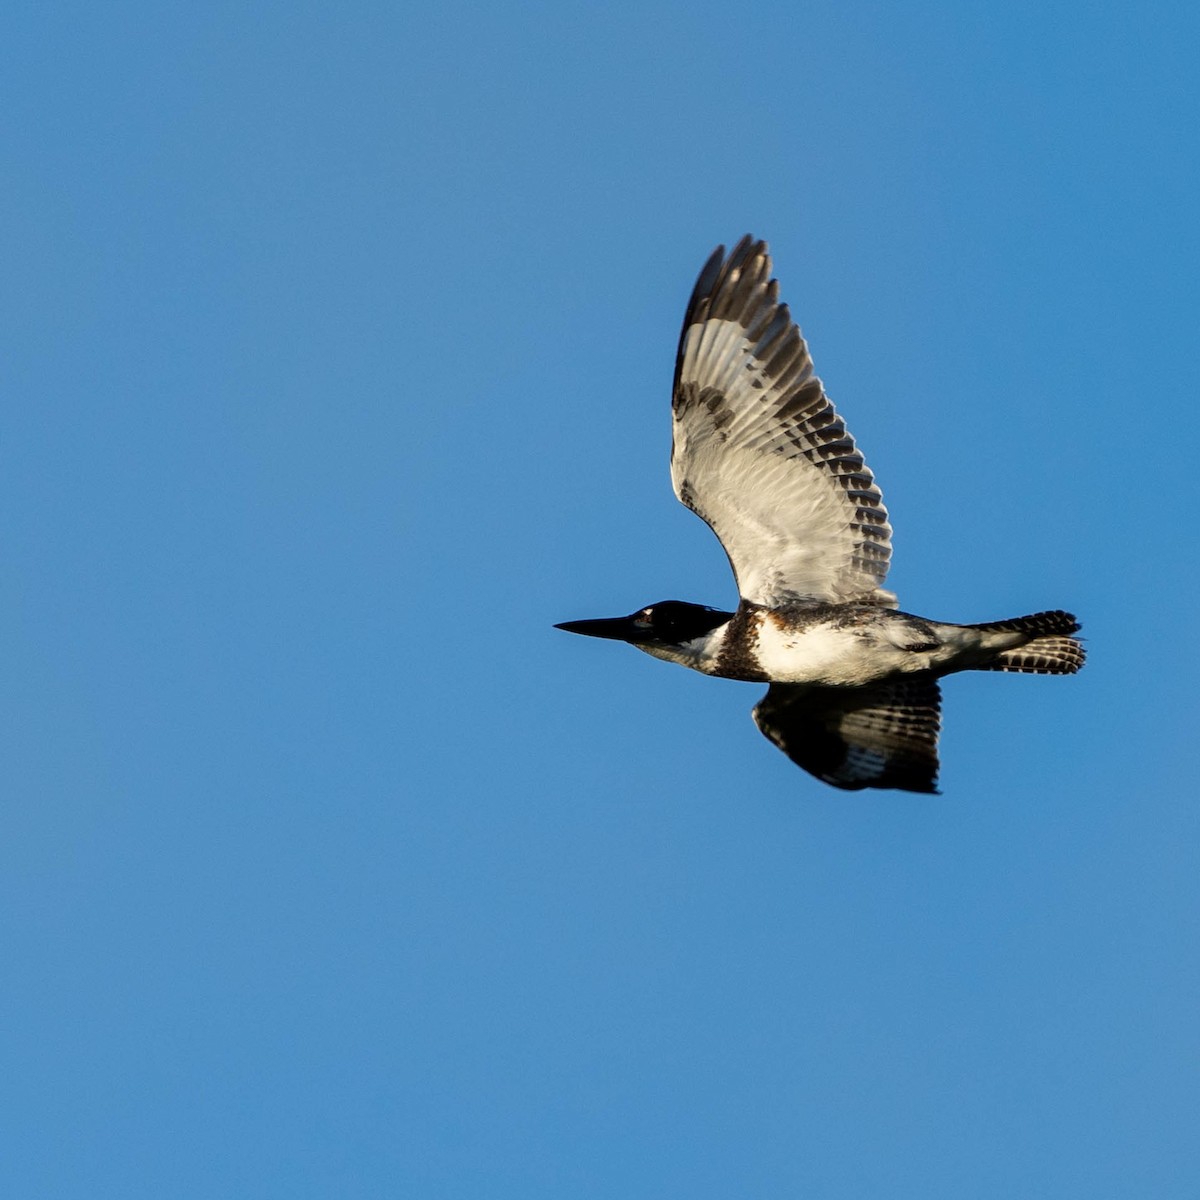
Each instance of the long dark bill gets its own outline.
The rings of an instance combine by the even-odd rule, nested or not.
[[[641,632],[630,617],[619,617],[615,618],[571,621],[555,625],[555,628],[577,634],[607,639],[628,641],[637,639]]]

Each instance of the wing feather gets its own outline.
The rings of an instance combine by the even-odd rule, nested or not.
[[[842,789],[889,788],[928,793],[937,792],[940,689],[936,680],[903,681],[846,690],[773,683],[752,714],[761,731],[795,763],[824,781]]]
[[[890,560],[890,528],[879,488],[814,372],[808,349],[786,306],[780,303],[766,244],[745,236],[728,255],[718,246],[702,269],[686,312],[677,357],[673,398],[672,478],[677,497],[711,526],[727,552],[743,598],[767,606],[806,600],[895,604],[895,596],[881,588]]]

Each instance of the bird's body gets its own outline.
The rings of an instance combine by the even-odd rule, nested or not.
[[[670,645],[640,644],[641,650],[710,675],[752,681],[835,687],[857,687],[907,675],[944,674],[984,666],[1002,652],[1028,644],[1032,627],[1006,628],[955,625],[930,621],[907,613],[865,604],[795,604],[774,609],[744,603],[727,621],[696,640]],[[1054,627],[1073,621],[1067,614],[1056,613],[1021,619],[1021,623],[1050,618]]]
[[[753,715],[762,732],[799,764],[834,786],[935,791],[941,676],[968,669],[1064,674],[1079,670],[1084,657],[1074,616],[1058,610],[978,626],[940,623],[898,611],[894,595],[882,588],[891,556],[891,527],[874,478],[816,378],[806,345],[777,293],[765,244],[744,237],[727,258],[720,246],[704,266],[687,309],[675,369],[672,477],[678,498],[712,526],[730,559],[742,598],[735,612],[667,600],[626,617],[564,623],[567,631],[624,640],[657,657],[712,675],[771,684]]]

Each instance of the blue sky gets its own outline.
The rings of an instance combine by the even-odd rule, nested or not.
[[[1195,738],[1196,562],[1189,469],[1196,442],[1197,14],[1185,4],[667,4],[20,6],[5,18],[3,71],[3,382],[0,919],[0,1191],[15,1196],[100,1197],[1193,1197],[1200,1186]],[[720,547],[670,493],[668,401],[677,326],[695,274],[713,246],[748,231],[771,240],[778,274],[828,387],[880,479],[896,528],[893,586],[909,610],[960,622],[1063,606],[1082,616],[1092,659],[1076,679],[964,676],[947,682],[942,797],[835,793],[790,765],[749,721],[758,688],[699,676],[550,627],[671,597],[729,606],[735,594]]]

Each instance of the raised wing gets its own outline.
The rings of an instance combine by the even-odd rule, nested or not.
[[[686,312],[677,358],[673,398],[672,480],[677,497],[712,527],[730,559],[742,598],[770,607],[799,600],[865,601],[894,606],[895,596],[879,588],[889,568],[891,529],[878,487],[814,373],[807,347],[778,293],[766,244],[745,236],[727,257],[719,246],[701,272]]]
[[[934,794],[938,770],[937,740],[940,727],[940,690],[936,681],[907,681],[850,689],[823,688],[773,683],[752,714],[761,732],[798,765],[825,782],[842,789],[891,788]]]

